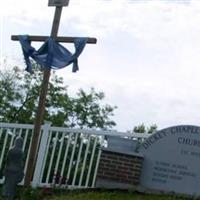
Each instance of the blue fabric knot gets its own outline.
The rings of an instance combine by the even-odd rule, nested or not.
[[[73,54],[63,46],[57,42],[51,37],[48,38],[41,47],[37,50],[31,46],[30,40],[28,35],[22,35],[24,36],[19,36],[19,40],[22,47],[23,52],[26,65],[26,71],[33,73],[32,66],[30,59],[30,57],[43,67],[45,68],[52,69],[60,69],[65,67],[73,63],[72,72],[77,72],[75,71],[79,70],[78,65],[78,58],[79,56],[82,52],[87,42],[87,38],[79,38],[75,39],[74,43],[75,47],[75,53]]]

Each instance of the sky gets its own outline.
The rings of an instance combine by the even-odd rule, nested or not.
[[[64,7],[62,12],[61,23],[59,29],[59,36],[72,36],[97,37],[97,44],[88,44],[79,58],[79,70],[76,74],[71,72],[71,66],[56,72],[59,75],[64,77],[65,82],[69,87],[69,91],[73,96],[80,87],[86,90],[93,87],[98,91],[103,91],[106,96],[104,102],[117,107],[112,118],[118,125],[114,128],[118,131],[125,131],[130,130],[135,126],[143,123],[148,126],[156,123],[159,129],[166,128],[171,126],[187,124],[192,125],[200,125],[200,25],[200,0],[80,0],[70,0],[68,7]],[[9,64],[4,64],[4,61],[14,64],[19,63],[22,69],[24,68],[22,52],[19,43],[10,40],[11,35],[17,34],[42,35],[49,35],[51,31],[52,21],[55,7],[48,7],[48,0],[36,0],[32,1],[22,0],[7,0],[0,2],[0,52],[1,70],[9,67]],[[42,44],[32,43],[37,48]],[[73,50],[72,45],[64,45],[67,47]]]

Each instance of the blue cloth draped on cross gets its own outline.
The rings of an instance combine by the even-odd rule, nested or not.
[[[33,47],[31,45],[28,35],[21,35],[23,36],[19,36],[19,40],[22,47],[22,49],[24,56],[25,62],[27,66],[25,70],[33,74],[32,65],[30,59],[30,57],[43,67],[45,68],[52,69],[60,69],[65,67],[73,63],[72,72],[77,72],[75,71],[79,70],[78,65],[78,58],[79,56],[82,52],[87,42],[87,38],[80,38],[76,39],[74,43],[75,49],[75,53],[73,54],[67,49],[63,46],[57,42],[51,37],[48,38],[41,47],[37,50]]]

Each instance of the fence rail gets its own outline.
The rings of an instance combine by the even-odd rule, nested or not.
[[[73,129],[58,127],[52,127],[47,123],[42,126],[40,140],[34,174],[32,181],[32,186],[43,186],[50,187],[58,185],[62,187],[83,188],[94,187],[101,151],[101,147],[106,145],[106,136],[115,136],[137,138],[147,138],[150,134],[139,134],[137,133],[133,134],[114,131],[103,131],[79,129]],[[5,166],[5,161],[7,152],[12,146],[16,136],[21,136],[24,140],[23,144],[24,158],[24,171],[26,174],[27,164],[29,157],[30,146],[33,132],[33,125],[6,123],[0,123],[0,183],[4,182],[3,170]],[[23,184],[22,180],[21,184]]]

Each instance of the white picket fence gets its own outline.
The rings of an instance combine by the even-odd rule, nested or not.
[[[59,185],[60,187],[77,188],[94,188],[96,176],[101,153],[101,147],[106,145],[106,141],[105,136],[112,135],[124,137],[145,138],[149,136],[148,134],[131,134],[114,131],[102,131],[78,129],[72,129],[56,127],[52,127],[47,123],[42,126],[40,142],[38,148],[37,160],[32,181],[32,187],[50,187]],[[22,124],[0,123],[0,184],[4,182],[3,170],[5,165],[5,159],[8,151],[12,146],[16,136],[21,136],[24,140],[23,147],[24,155],[24,171],[26,174],[27,166],[27,162],[29,158],[30,145],[33,132],[33,125]],[[21,183],[23,186],[23,181]]]

